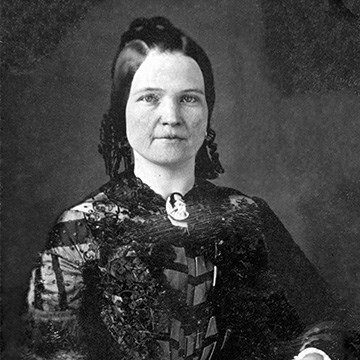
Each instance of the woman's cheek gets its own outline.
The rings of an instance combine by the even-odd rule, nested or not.
[[[198,128],[205,127],[206,129],[207,122],[207,118],[201,113],[197,112],[193,114],[192,115],[192,119],[191,123],[193,128]]]

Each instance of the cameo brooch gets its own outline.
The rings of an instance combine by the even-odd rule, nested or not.
[[[186,205],[182,194],[177,192],[173,192],[167,199],[166,202],[166,210],[168,217],[170,221],[173,225],[187,228],[187,223],[185,220],[188,218],[189,214],[186,209]]]

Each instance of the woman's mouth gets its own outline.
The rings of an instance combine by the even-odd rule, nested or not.
[[[169,140],[184,140],[184,138],[176,135],[165,135],[167,136],[156,137],[156,139]]]

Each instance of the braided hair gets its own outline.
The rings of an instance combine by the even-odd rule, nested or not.
[[[103,117],[101,125],[99,151],[105,160],[106,173],[113,179],[119,174],[122,160],[124,170],[133,169],[132,151],[126,136],[126,121],[125,116],[126,106],[133,78],[136,72],[147,56],[151,49],[156,49],[160,51],[179,52],[194,59],[200,67],[204,79],[205,89],[205,94],[208,110],[207,136],[197,154],[195,162],[195,176],[205,179],[215,179],[224,171],[220,163],[215,141],[215,132],[210,127],[210,120],[214,105],[215,99],[214,79],[211,64],[204,50],[180,30],[174,27],[170,21],[164,17],[136,18],[130,25],[129,29],[122,35],[118,49],[111,68],[112,85],[109,110]]]

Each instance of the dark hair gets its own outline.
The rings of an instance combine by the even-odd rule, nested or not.
[[[210,122],[215,100],[214,78],[210,61],[203,49],[180,30],[174,27],[170,21],[162,17],[154,17],[149,19],[141,18],[136,19],[131,23],[129,29],[123,34],[111,68],[112,86],[109,111],[104,115],[101,128],[99,151],[105,160],[106,172],[111,178],[117,177],[122,159],[126,170],[133,166],[130,146],[127,141],[125,112],[132,81],[135,73],[146,58],[150,50],[155,48],[161,51],[180,52],[194,59],[200,67],[204,79],[206,100],[208,108],[208,117],[207,136],[196,157],[196,163],[195,172],[196,176],[207,179],[215,179],[219,174],[224,172],[219,160],[216,150],[217,146],[214,142],[215,133],[210,127]]]

